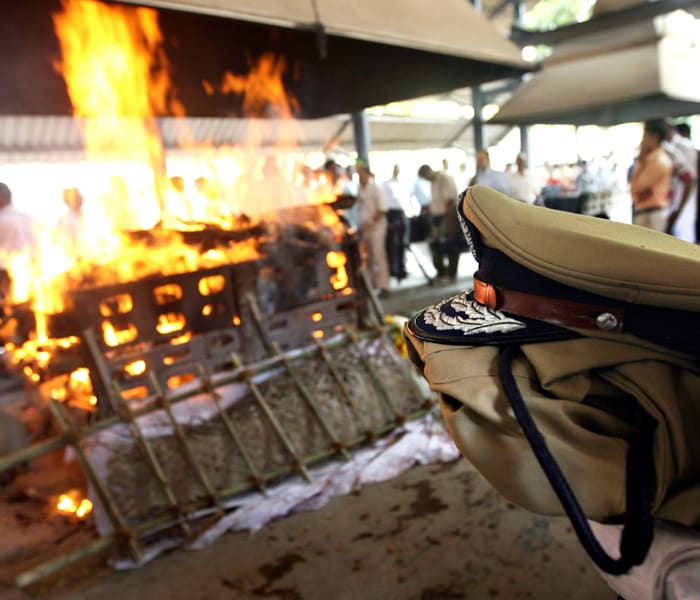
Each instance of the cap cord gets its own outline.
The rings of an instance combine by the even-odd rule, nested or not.
[[[638,433],[629,440],[626,487],[627,507],[620,546],[621,558],[615,559],[608,555],[595,537],[577,500],[557,462],[550,452],[545,441],[525,404],[512,372],[512,363],[519,349],[514,346],[506,346],[501,349],[498,366],[499,377],[505,394],[524,433],[538,461],[571,522],[581,544],[595,564],[603,571],[615,576],[625,574],[632,566],[642,564],[653,541],[653,520],[650,513],[648,466],[653,463],[653,432],[656,423],[645,413],[640,418]]]

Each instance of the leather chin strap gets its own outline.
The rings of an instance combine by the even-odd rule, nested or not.
[[[473,280],[473,294],[476,301],[490,308],[518,316],[530,318],[565,327],[589,330],[602,330],[612,332],[622,332],[624,323],[625,308],[580,303],[549,297],[535,295],[494,286],[479,279],[475,276]]]

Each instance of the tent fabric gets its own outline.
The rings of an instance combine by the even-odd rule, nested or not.
[[[487,18],[463,0],[440,0],[438,5],[427,6],[423,0],[403,0],[399,2],[377,2],[373,0],[356,0],[351,7],[341,0],[209,0],[138,0],[135,4],[197,12],[256,22],[268,23],[297,28],[312,28],[321,26],[327,34],[373,42],[520,67],[527,70],[528,66],[523,60],[517,47],[497,31]]]
[[[523,74],[529,69],[516,46],[464,0],[440,0],[439,6],[428,7],[419,0],[404,0],[400,2],[375,2],[356,0],[350,10],[338,0],[296,0],[224,1],[201,0],[138,1],[130,4],[156,8],[170,82],[179,103],[157,107],[161,117],[185,114],[195,117],[275,117],[264,106],[252,115],[241,93],[230,93],[222,85],[229,75],[248,76],[264,58],[274,57],[282,65],[285,91],[297,100],[298,117],[310,119],[358,111],[366,107],[434,94]],[[4,52],[0,54],[0,70],[5,82],[0,88],[0,115],[71,115],[73,110],[64,79],[54,66],[62,53],[51,15],[61,11],[61,0],[25,0],[10,5],[0,24]]]

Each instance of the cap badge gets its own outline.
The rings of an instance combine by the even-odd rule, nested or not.
[[[425,324],[433,327],[437,330],[456,330],[468,335],[483,335],[493,333],[506,333],[518,330],[526,327],[525,323],[506,315],[501,311],[489,308],[477,302],[469,297],[470,291],[466,291],[424,310],[423,317]]]

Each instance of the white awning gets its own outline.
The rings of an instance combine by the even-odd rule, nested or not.
[[[650,21],[602,35],[587,36],[559,46],[549,60],[519,88],[489,123],[525,124],[546,123],[611,125],[662,116],[676,116],[700,113],[700,80],[696,75],[700,70],[700,47],[697,36],[658,30]]]

